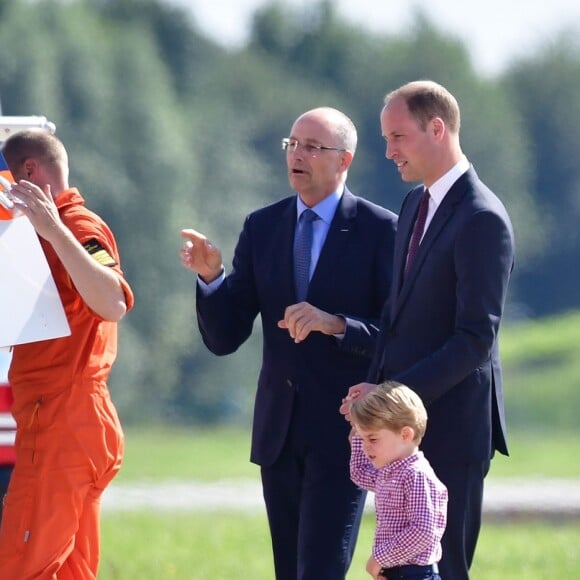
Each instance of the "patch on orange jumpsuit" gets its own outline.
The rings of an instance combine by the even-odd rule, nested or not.
[[[117,265],[116,261],[101,244],[97,240],[93,238],[84,244],[83,246],[94,259],[102,265],[111,267]]]

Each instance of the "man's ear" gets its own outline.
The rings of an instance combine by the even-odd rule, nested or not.
[[[344,171],[348,170],[353,160],[354,156],[352,152],[348,151],[345,151],[341,152],[341,166],[343,171]]]
[[[24,169],[26,173],[27,179],[31,180],[29,179],[34,176],[35,173],[38,169],[38,163],[35,159],[31,158],[27,158],[24,162]]]
[[[442,139],[445,134],[446,130],[445,124],[443,120],[438,117],[434,117],[430,122],[430,128],[434,137],[439,141]]]

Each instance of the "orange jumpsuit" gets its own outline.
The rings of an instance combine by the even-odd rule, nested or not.
[[[107,379],[117,351],[117,324],[103,320],[86,306],[50,244],[40,239],[62,301],[71,330],[71,336],[15,346],[9,377],[14,396],[13,413],[17,423],[16,447],[17,461],[6,496],[0,538],[0,579],[5,580],[84,580],[96,578],[99,559],[99,530],[100,496],[121,467],[124,442],[122,429],[106,385]],[[95,214],[86,209],[81,195],[74,187],[58,195],[56,202],[62,220],[93,257],[117,272],[124,290],[128,310],[133,306],[133,294],[120,269],[116,243],[108,226]]]

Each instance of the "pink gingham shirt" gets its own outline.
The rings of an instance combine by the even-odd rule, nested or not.
[[[380,469],[375,469],[364,453],[361,438],[356,434],[352,436],[351,447],[350,473],[352,481],[360,487],[375,493],[376,527],[372,554],[374,559],[383,567],[387,568],[411,564],[418,565],[428,565],[438,562],[441,557],[441,540],[446,524],[448,495],[446,487],[439,481],[429,463],[420,451],[406,458],[394,462]]]

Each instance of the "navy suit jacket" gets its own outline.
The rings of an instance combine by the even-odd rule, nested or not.
[[[261,314],[263,338],[263,356],[255,402],[252,440],[251,461],[268,467],[276,460],[284,444],[292,417],[308,445],[343,464],[348,464],[349,448],[347,438],[349,426],[337,410],[350,386],[365,379],[376,344],[380,314],[392,281],[392,260],[396,227],[396,214],[353,195],[346,188],[332,222],[309,287],[307,302],[327,312],[347,316],[347,330],[342,341],[315,331],[301,344],[295,344],[287,330],[278,328],[277,323],[283,319],[286,307],[296,303],[294,286],[293,245],[296,220],[296,197],[292,196],[250,214],[246,219],[234,254],[232,270],[218,290],[208,296],[197,293],[198,322],[204,343],[216,355],[225,355],[233,352],[250,336],[256,315]]]
[[[421,446],[430,461],[473,461],[490,459],[495,449],[507,455],[507,447],[500,359],[498,351],[498,333],[514,258],[514,237],[511,223],[503,204],[479,179],[471,167],[450,189],[433,217],[407,276],[403,279],[408,246],[423,189],[419,186],[408,194],[401,208],[395,250],[391,296],[383,312],[377,350],[368,376],[371,383],[393,378],[409,386],[421,396],[428,409],[428,427]]]

